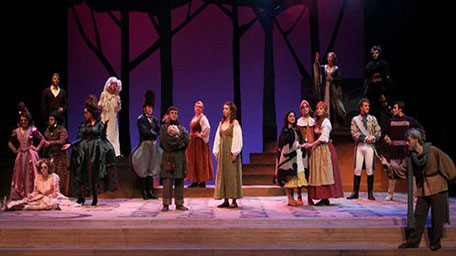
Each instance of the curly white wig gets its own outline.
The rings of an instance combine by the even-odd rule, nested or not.
[[[105,84],[104,91],[108,91],[107,90],[111,83],[116,83],[117,85],[116,95],[117,94],[119,94],[122,89],[122,84],[121,80],[120,80],[115,77],[109,77]]]

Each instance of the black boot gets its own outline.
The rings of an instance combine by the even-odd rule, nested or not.
[[[153,192],[153,177],[151,176],[147,176],[146,181],[147,179],[146,186],[146,190],[147,198],[150,199],[157,199],[157,198]]]
[[[141,182],[142,190],[142,197],[145,201],[146,200],[148,199],[147,190],[147,178],[140,178]]]
[[[96,192],[95,194],[94,192],[93,197],[91,205],[94,206],[96,206],[98,201],[97,196]]]
[[[198,183],[197,182],[193,182],[192,184],[187,187],[189,188],[193,188],[198,187]]]
[[[347,199],[358,199],[359,197],[359,190],[361,178],[361,176],[354,175],[354,179],[353,192]]]
[[[373,173],[372,175],[368,175],[367,177],[368,193],[368,199],[371,200],[375,200],[375,198],[373,194],[374,177]]]
[[[202,188],[206,188],[206,183],[204,182],[200,182],[202,183],[199,183],[198,187]]]
[[[84,206],[85,201],[86,200],[82,197],[79,197],[77,201],[76,202],[82,206],[83,204]]]

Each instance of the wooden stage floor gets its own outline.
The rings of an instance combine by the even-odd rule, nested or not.
[[[162,200],[122,199],[101,199],[98,206],[90,206],[91,201],[87,200],[85,205],[79,209],[64,211],[30,211],[0,212],[0,255],[152,255],[328,255],[456,255],[456,198],[450,198],[451,224],[446,226],[442,249],[436,253],[429,254],[427,234],[423,237],[420,249],[398,250],[397,246],[405,240],[406,210],[406,194],[395,193],[395,201],[384,201],[385,193],[376,193],[377,201],[366,200],[366,193],[361,193],[359,200],[331,199],[332,206],[322,207],[309,206],[293,207],[286,206],[286,196],[247,197],[238,201],[239,209],[220,209],[216,207],[222,201],[209,198],[185,198],[185,204],[190,211],[176,211],[172,205],[169,212],[160,212]]]

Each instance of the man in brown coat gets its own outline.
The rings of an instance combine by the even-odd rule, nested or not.
[[[395,178],[408,179],[408,227],[411,232],[406,242],[400,245],[399,248],[417,248],[419,245],[429,210],[431,207],[432,217],[432,231],[430,235],[430,249],[435,251],[441,248],[440,240],[443,234],[443,223],[449,223],[448,182],[456,179],[456,168],[449,156],[439,149],[431,145],[431,143],[425,143],[425,135],[423,131],[412,128],[406,134],[407,146],[410,153],[408,157],[402,161],[400,165],[393,162],[388,162],[382,155],[380,158],[390,178]],[[416,193],[417,199],[415,214],[413,218],[413,197],[412,193],[413,187],[413,176],[415,176],[417,189]]]
[[[172,106],[167,109],[166,115],[162,123],[159,135],[161,145],[164,151],[162,156],[161,169],[161,177],[163,185],[163,205],[162,212],[167,212],[171,203],[172,198],[173,182],[174,184],[174,193],[176,210],[185,211],[189,210],[184,205],[184,197],[183,193],[184,187],[184,180],[187,175],[185,151],[189,142],[189,134],[183,126],[179,125],[178,118],[178,109]]]

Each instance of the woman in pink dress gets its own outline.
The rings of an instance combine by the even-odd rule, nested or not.
[[[13,152],[17,154],[14,167],[12,178],[10,196],[10,200],[16,200],[24,198],[33,191],[34,185],[34,180],[37,174],[36,164],[39,159],[38,152],[43,145],[48,145],[48,143],[33,124],[32,118],[24,103],[22,101],[19,105],[19,117],[18,128],[14,129],[10,137],[8,145]],[[40,143],[35,147],[34,140]]]

